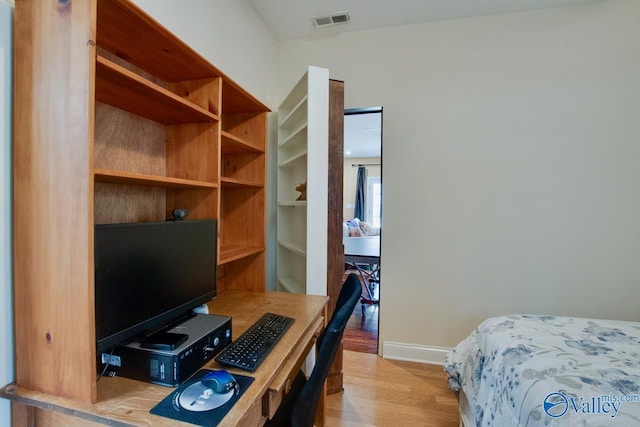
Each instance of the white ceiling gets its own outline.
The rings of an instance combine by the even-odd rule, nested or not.
[[[362,30],[423,22],[491,15],[534,9],[565,6],[597,2],[603,0],[249,0],[249,1],[277,41],[307,37],[322,36],[335,33]],[[351,18],[350,22],[322,28],[315,28],[311,16],[348,11]]]
[[[370,157],[381,157],[382,119],[382,112],[372,112],[374,113],[356,114],[347,114],[344,118],[344,158]]]

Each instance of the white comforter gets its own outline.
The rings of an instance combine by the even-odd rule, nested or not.
[[[640,426],[640,323],[564,317],[524,315],[511,315],[488,319],[476,328],[471,335],[450,351],[446,357],[445,368],[449,375],[449,385],[452,390],[464,392],[471,408],[471,418],[476,426],[514,427],[519,426]]]

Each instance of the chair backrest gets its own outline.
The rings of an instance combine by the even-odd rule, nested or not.
[[[312,427],[323,388],[324,382],[334,359],[347,323],[361,295],[361,285],[357,274],[350,274],[343,285],[337,301],[335,310],[331,319],[318,341],[318,353],[312,373],[297,398],[291,416],[291,425],[298,427]]]

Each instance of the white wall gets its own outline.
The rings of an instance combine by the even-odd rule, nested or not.
[[[278,92],[282,97],[308,64],[330,68],[331,77],[345,81],[346,109],[378,104],[384,107],[384,228],[382,248],[380,335],[385,356],[440,360],[441,354],[430,350],[453,346],[486,317],[511,312],[526,312],[639,320],[640,278],[640,93],[640,2],[636,0],[612,0],[594,4],[347,33],[334,37],[279,42]]]
[[[277,43],[257,14],[247,0],[134,0],[140,7],[254,96],[273,110],[277,110],[274,101],[277,52]],[[267,168],[267,195],[269,199],[266,206],[267,240],[266,262],[267,266],[267,289],[275,290],[276,218],[275,219],[276,170],[274,162],[269,162]],[[275,114],[270,114],[269,123],[269,151],[275,153],[276,135]],[[275,154],[268,154],[275,158]]]
[[[0,388],[14,381],[13,299],[12,286],[12,237],[12,175],[11,158],[12,134],[11,130],[12,118],[11,112],[12,98],[12,23],[13,7],[4,0],[0,0]],[[0,425],[10,425],[10,404],[8,400],[0,399]]]

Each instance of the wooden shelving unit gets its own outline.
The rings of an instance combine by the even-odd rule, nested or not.
[[[190,209],[189,219],[218,218],[220,291],[227,289],[265,290],[265,169],[268,108],[128,0],[92,0],[80,2],[38,2],[17,0],[15,7],[15,53],[20,72],[16,73],[15,100],[14,198],[15,214],[15,278],[16,376],[19,387],[87,402],[97,402],[94,302],[93,230],[95,224],[165,220],[174,208]]]

